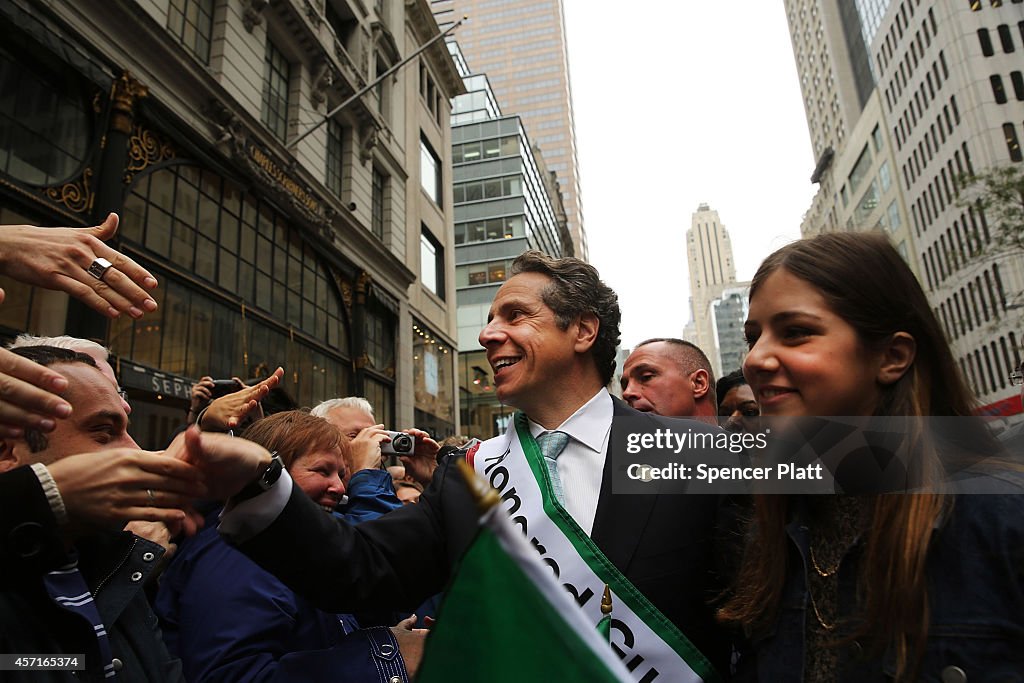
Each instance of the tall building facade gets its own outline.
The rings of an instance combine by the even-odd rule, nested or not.
[[[491,301],[506,278],[513,259],[527,249],[538,249],[554,256],[565,255],[572,247],[558,200],[549,193],[548,174],[538,153],[533,147],[520,117],[502,114],[485,74],[471,73],[455,42],[448,44],[464,78],[466,93],[453,99],[452,120],[453,163],[457,308],[461,421],[465,433],[484,439],[502,432],[513,410],[498,402],[486,354],[478,342],[479,333],[486,324]]]
[[[714,350],[708,350],[715,370],[717,379],[740,368],[748,350],[744,328],[744,324],[748,316],[749,306],[749,282],[743,282],[724,287],[720,296],[710,304],[710,314],[714,336]]]
[[[978,256],[995,236],[983,210],[958,198],[962,176],[995,167],[1021,164],[1020,136],[1024,134],[1024,82],[1019,54],[1024,48],[1024,4],[991,0],[880,0],[846,3],[835,0],[785,0],[816,163],[812,179],[820,188],[803,226],[804,232],[881,228],[889,230],[897,247],[915,270],[952,345],[961,370],[990,414],[1021,413],[1020,398],[1008,378],[1020,361],[1024,303],[1024,264],[1017,258]],[[821,104],[831,96],[833,102],[860,102],[859,107],[839,106],[841,113],[830,126],[824,126]],[[866,55],[873,87],[864,100],[853,74]],[[828,38],[816,46],[813,37],[819,34]]]
[[[182,421],[192,382],[201,376],[256,378],[284,365],[284,389],[302,406],[347,393],[366,395],[387,425],[424,427],[441,437],[457,430],[454,269],[452,228],[450,98],[464,90],[456,69],[441,40],[297,144],[295,140],[339,104],[440,32],[426,0],[230,2],[210,0],[131,0],[115,3],[84,3],[61,0],[11,0],[0,5],[4,44],[0,51],[0,222],[82,226],[96,224],[111,210],[123,218],[114,245],[157,275],[159,310],[141,319],[104,320],[63,295],[3,281],[9,299],[0,309],[0,335],[65,333],[95,339],[109,346],[133,407],[133,432],[146,448],[159,448]]]
[[[704,203],[691,215],[691,227],[686,233],[687,255],[691,294],[690,299],[692,327],[688,326],[687,339],[698,345],[708,356],[717,374],[721,374],[721,360],[717,352],[715,325],[712,315],[712,303],[718,299],[726,287],[737,282],[730,237],[717,212]]]
[[[555,172],[559,179],[575,256],[587,259],[588,251],[581,195],[562,0],[524,0],[497,2],[493,0],[432,0],[431,4],[436,18],[442,29],[466,15],[470,19],[458,29],[458,43],[476,73],[487,74],[503,111],[513,112],[521,118],[532,140],[541,150],[548,169]]]

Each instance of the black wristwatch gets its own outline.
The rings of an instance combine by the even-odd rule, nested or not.
[[[251,482],[231,498],[237,503],[244,501],[254,497],[270,489],[278,480],[284,468],[283,461],[276,451],[271,454],[272,458],[270,463],[259,477],[255,481]]]

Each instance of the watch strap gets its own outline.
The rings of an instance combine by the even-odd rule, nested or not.
[[[278,480],[284,468],[283,461],[276,451],[271,454],[272,458],[270,463],[256,480],[252,481],[231,498],[236,502],[241,502],[252,498],[270,489]]]

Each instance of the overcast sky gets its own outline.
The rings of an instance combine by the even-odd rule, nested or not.
[[[751,278],[761,260],[777,247],[798,238],[802,215],[809,207],[815,188],[809,180],[814,164],[782,0],[733,0],[729,2],[699,2],[667,0],[630,4],[608,0],[564,0],[585,226],[589,237],[590,260],[619,295],[623,313],[622,344],[625,349],[653,336],[680,336],[688,317],[689,279],[684,238],[699,202],[714,208],[730,233],[739,281]]]

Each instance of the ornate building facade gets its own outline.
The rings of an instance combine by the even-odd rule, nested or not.
[[[0,337],[25,332],[89,337],[108,345],[133,406],[133,432],[144,447],[157,448],[182,421],[191,383],[200,376],[260,378],[281,364],[286,371],[283,389],[302,406],[349,393],[368,396],[381,421],[395,429],[415,425],[442,437],[458,429],[449,99],[464,90],[456,69],[441,40],[297,142],[329,113],[440,32],[425,0],[143,0],[101,4],[50,0],[8,0],[0,4],[0,22],[8,39],[0,50],[0,223],[84,226],[99,223],[110,210],[121,214],[121,227],[113,245],[157,275],[159,310],[136,321],[125,317],[109,322],[62,294],[35,290],[4,279],[8,300],[0,308]]]

